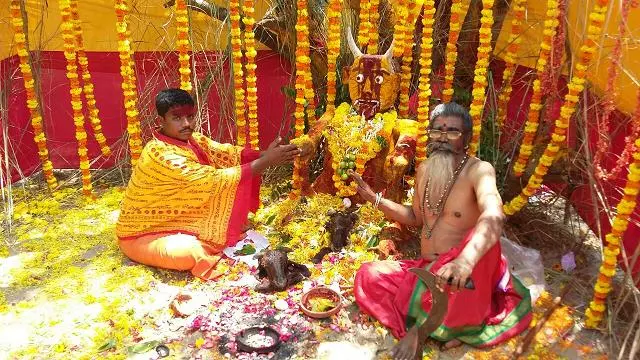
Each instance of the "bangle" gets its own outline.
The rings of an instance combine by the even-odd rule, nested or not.
[[[374,208],[378,208],[380,203],[383,198],[383,196],[381,192],[380,192],[376,194],[376,199],[374,204]]]

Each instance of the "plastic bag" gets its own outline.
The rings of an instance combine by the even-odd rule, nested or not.
[[[521,246],[511,241],[505,237],[501,237],[501,241],[502,253],[507,260],[510,272],[518,278],[530,291],[532,304],[534,304],[540,295],[545,289],[545,283],[544,268],[540,252],[534,249]]]

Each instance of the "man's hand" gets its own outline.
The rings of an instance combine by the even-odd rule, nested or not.
[[[347,174],[358,184],[357,191],[361,195],[364,200],[371,202],[375,202],[376,194],[366,182],[362,178],[359,174],[352,170],[348,170]]]
[[[473,269],[471,265],[458,259],[456,259],[441,267],[436,274],[437,280],[436,285],[443,291],[448,284],[450,278],[450,289],[453,291],[457,291],[464,288],[465,284],[472,274]]]
[[[287,145],[280,145],[283,138],[279,137],[273,141],[265,151],[261,153],[261,157],[253,161],[251,165],[252,171],[256,173],[262,173],[266,168],[282,164],[293,162],[296,156],[300,155],[300,151],[296,146],[291,144]]]

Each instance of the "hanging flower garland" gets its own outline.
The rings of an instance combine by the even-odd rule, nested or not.
[[[640,138],[636,137],[635,142],[635,150],[633,154],[634,161],[630,165],[626,183],[623,192],[624,196],[617,205],[617,210],[612,225],[612,230],[605,238],[607,244],[604,248],[604,258],[599,270],[599,275],[594,287],[594,296],[585,313],[586,318],[585,325],[589,328],[596,328],[603,318],[606,298],[611,290],[611,282],[616,270],[617,264],[617,258],[620,252],[620,245],[622,241],[622,237],[627,229],[629,220],[636,206],[637,197],[640,190]],[[636,122],[640,121],[640,87],[637,93],[637,101],[636,108],[633,115],[633,120]]]
[[[116,27],[118,34],[118,48],[121,65],[120,70],[123,81],[122,86],[124,98],[124,103],[127,120],[127,129],[129,136],[129,143],[131,154],[131,163],[134,167],[142,150],[142,141],[140,131],[140,123],[138,118],[137,103],[137,91],[133,57],[133,52],[131,48],[130,33],[127,22],[129,11],[128,0],[115,0],[115,9],[117,18]]]
[[[446,46],[446,51],[445,74],[442,95],[442,101],[446,103],[450,102],[453,96],[454,91],[453,86],[453,82],[455,67],[457,59],[457,43],[462,24],[462,19],[464,15],[462,1],[460,0],[452,0],[449,32],[447,45]]]
[[[349,178],[347,171],[351,169],[362,176],[366,163],[373,158],[386,146],[391,143],[392,132],[396,122],[397,116],[395,111],[376,114],[372,120],[368,121],[364,120],[362,116],[354,112],[349,104],[343,103],[337,108],[333,118],[329,121],[323,134],[327,140],[329,151],[332,157],[332,167],[335,172],[332,177],[337,191],[336,195],[340,197],[348,197],[356,194],[357,184],[354,180],[347,184]]]
[[[544,22],[543,38],[540,47],[540,54],[536,64],[537,75],[533,83],[533,90],[527,119],[524,129],[524,134],[518,157],[513,168],[514,175],[519,178],[523,173],[533,149],[533,141],[537,132],[540,118],[540,112],[543,106],[542,99],[543,90],[541,84],[541,80],[547,67],[552,48],[551,47],[559,23],[558,18],[558,7],[559,5],[557,0],[547,0],[547,7],[546,18]]]
[[[244,146],[248,143],[247,138],[246,129],[247,125],[245,112],[246,108],[245,101],[245,80],[242,60],[243,56],[242,51],[242,42],[240,24],[240,5],[239,0],[230,0],[229,7],[230,28],[232,52],[232,59],[235,107],[237,134],[237,146]]]
[[[380,15],[379,10],[379,6],[380,0],[373,0],[369,3],[370,8],[369,13],[370,13],[369,17],[371,26],[372,26],[369,36],[369,40],[367,49],[367,53],[375,55],[378,51],[379,32],[378,34]]]
[[[473,121],[472,136],[468,153],[472,156],[476,155],[479,145],[486,88],[488,84],[487,77],[487,72],[489,64],[489,59],[491,51],[492,27],[494,22],[493,17],[493,10],[494,0],[482,0],[481,21],[481,26],[479,30],[479,43],[477,53],[478,58],[476,64],[474,74],[474,80],[472,94],[473,99],[470,108],[470,115]]]
[[[426,159],[427,140],[427,135],[426,130],[429,123],[429,103],[432,93],[430,85],[430,80],[432,61],[433,39],[433,26],[435,22],[434,16],[436,11],[434,0],[426,0],[424,4],[424,8],[422,20],[423,29],[421,45],[420,66],[420,82],[419,84],[417,117],[418,121],[418,134],[416,146],[416,162],[418,164]]]
[[[80,65],[82,71],[83,87],[82,87],[85,98],[91,125],[96,139],[104,156],[111,156],[111,151],[102,132],[102,128],[98,110],[96,103],[91,75],[88,68],[88,60],[85,52],[81,25],[79,17],[77,0],[70,0],[70,11],[73,24],[77,49],[77,60]]]
[[[40,159],[42,163],[44,176],[50,189],[57,187],[57,181],[53,173],[53,166],[49,158],[49,154],[46,145],[46,137],[43,128],[43,120],[38,100],[36,96],[35,87],[35,81],[30,64],[29,55],[26,44],[25,25],[22,18],[20,0],[12,0],[10,4],[10,11],[14,34],[14,38],[20,63],[19,67],[22,74],[26,92],[27,106],[30,112],[31,124],[34,131],[34,140],[37,146]]]
[[[402,118],[407,118],[409,114],[409,97],[412,73],[411,72],[411,67],[413,59],[413,31],[415,27],[415,12],[420,10],[415,1],[409,1],[407,8],[408,16],[404,27],[403,28],[404,32],[403,36],[405,43],[403,47],[404,49],[402,57],[401,70],[400,76],[401,80],[400,85],[400,89],[399,116]]]
[[[405,35],[407,31],[407,26],[404,20],[408,18],[409,14],[407,6],[407,0],[398,0],[394,10],[395,15],[396,19],[394,27],[394,40],[393,57],[400,58],[404,53],[404,49],[407,44],[406,43]]]
[[[336,83],[336,67],[337,59],[340,53],[340,42],[341,36],[340,32],[341,8],[341,0],[330,0],[327,12],[328,24],[327,55],[327,110],[331,110],[335,109]]]
[[[254,0],[244,0],[243,7],[244,16],[242,20],[245,26],[244,39],[245,41],[247,62],[246,67],[247,72],[246,76],[248,116],[249,120],[249,141],[252,149],[259,150],[259,135],[257,113],[257,83],[256,70],[257,66],[255,61],[257,54],[255,43],[254,25],[255,23],[255,7]]]
[[[367,46],[370,40],[370,35],[373,31],[373,26],[370,21],[371,11],[371,3],[367,0],[360,0],[359,22],[358,39],[358,43],[361,48]]]
[[[513,78],[517,64],[515,60],[521,41],[522,23],[524,19],[525,11],[525,5],[527,0],[515,0],[512,4],[513,18],[511,22],[511,32],[508,41],[507,51],[504,57],[505,67],[502,79],[502,88],[499,96],[497,105],[498,113],[497,119],[498,129],[501,129],[505,121],[508,102],[511,96],[512,88],[511,82]]]
[[[610,147],[608,143],[607,137],[610,133],[610,116],[615,108],[614,100],[617,95],[615,85],[619,72],[619,68],[622,57],[622,41],[626,38],[627,28],[627,21],[631,7],[637,7],[637,1],[627,0],[622,0],[621,11],[621,17],[618,28],[618,33],[613,50],[610,56],[611,62],[608,72],[608,80],[604,94],[603,106],[604,110],[599,123],[598,139],[596,151],[593,160],[595,167],[595,174],[599,179],[604,181],[617,177],[628,162],[631,151],[626,150],[631,147],[632,142],[628,142],[623,152],[624,156],[619,157],[614,168],[610,173],[606,173],[602,163],[605,151]]]
[[[176,0],[176,7],[177,39],[176,43],[179,54],[180,89],[187,91],[192,91],[190,57],[188,52],[190,44],[188,36],[189,27],[189,21],[186,0]]]
[[[296,57],[296,73],[295,80],[296,100],[295,98],[296,105],[294,113],[295,119],[295,137],[299,137],[304,134],[305,120],[305,102],[311,105],[312,99],[305,98],[308,93],[306,89],[310,75],[309,39],[308,24],[308,13],[307,0],[297,0],[297,22],[295,26],[297,36],[296,49],[295,53]],[[292,179],[292,185],[293,189],[291,196],[295,198],[300,197],[302,186],[304,180],[302,168],[304,166],[298,156],[294,162],[294,167]],[[309,121],[312,118],[308,117]]]
[[[73,120],[75,127],[75,136],[78,141],[78,152],[80,163],[83,193],[86,196],[92,196],[92,187],[87,145],[87,134],[84,128],[85,122],[85,118],[83,112],[83,106],[81,97],[82,91],[80,84],[78,75],[76,39],[74,32],[74,23],[71,14],[71,7],[70,0],[60,0],[59,5],[62,17],[62,35],[64,42],[64,55],[67,61],[67,77],[70,82],[71,105],[73,110]]]
[[[564,143],[566,139],[567,128],[569,127],[571,117],[575,111],[575,107],[579,100],[578,95],[583,91],[586,80],[586,72],[589,65],[596,50],[597,42],[601,33],[609,0],[597,0],[595,5],[589,16],[588,35],[580,49],[579,61],[574,64],[573,75],[570,82],[567,86],[569,90],[565,96],[564,103],[560,111],[560,117],[556,120],[551,141],[547,146],[527,184],[520,194],[503,206],[505,214],[511,215],[520,210],[527,202],[529,197],[535,193],[538,188],[542,185],[543,178],[554,161],[561,147]]]

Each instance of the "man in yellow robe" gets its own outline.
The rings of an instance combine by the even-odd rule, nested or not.
[[[156,108],[160,121],[160,129],[145,146],[135,167],[127,187],[116,229],[119,245],[125,255],[136,262],[157,267],[179,270],[190,270],[192,274],[203,279],[213,279],[220,275],[215,269],[225,247],[235,245],[239,240],[249,212],[258,208],[261,173],[268,167],[291,162],[300,153],[295,145],[280,145],[280,137],[273,142],[266,151],[261,152],[228,144],[220,144],[195,131],[194,102],[188,92],[178,89],[168,89],[160,92],[156,98]]]

